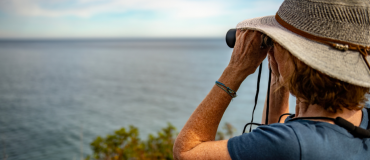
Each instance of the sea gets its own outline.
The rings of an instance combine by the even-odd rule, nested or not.
[[[197,38],[175,39],[154,38],[150,39],[99,39],[45,40],[0,40],[0,159],[13,160],[80,160],[93,153],[90,144],[98,135],[104,137],[108,134],[113,134],[115,130],[133,125],[139,128],[141,138],[145,140],[148,134],[155,134],[170,123],[176,127],[178,133],[197,106],[205,97],[218,79],[229,62],[233,50],[227,46],[223,38]],[[229,123],[236,128],[235,136],[240,135],[245,124],[251,121],[257,85],[257,73],[248,76],[237,93],[238,97],[232,100],[222,119],[219,129],[221,130],[225,123]],[[268,77],[268,63],[265,59],[263,63],[258,102],[254,117],[254,122],[260,122],[264,103],[266,98]],[[295,97],[290,97],[290,112],[294,112]]]

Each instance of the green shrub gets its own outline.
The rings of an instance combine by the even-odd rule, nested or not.
[[[128,130],[124,128],[115,131],[113,135],[108,135],[104,138],[99,136],[90,144],[93,151],[93,154],[86,157],[86,160],[94,159],[95,160],[172,160],[173,156],[172,151],[174,142],[176,135],[175,131],[176,131],[175,127],[168,122],[168,126],[159,131],[156,136],[149,134],[147,140],[145,141],[140,140],[139,135],[139,131],[135,126],[130,126]],[[232,135],[235,130],[236,129],[229,124],[227,122],[223,128],[227,133],[217,132],[216,140],[219,140],[232,137]]]

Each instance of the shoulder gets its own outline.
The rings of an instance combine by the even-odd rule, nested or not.
[[[232,159],[299,159],[300,155],[300,145],[294,130],[290,125],[282,124],[273,124],[266,126],[261,126],[255,129],[251,132],[232,138],[228,142],[228,147],[229,153]]]
[[[345,129],[337,125],[334,125],[329,123],[313,121],[305,120],[298,120],[294,121],[290,121],[285,124],[293,128],[300,145],[300,151],[302,159],[364,159],[364,157],[368,157],[370,153],[367,148],[370,143],[369,139],[364,138],[364,139],[355,137]],[[367,115],[362,120],[368,122],[367,113],[366,111],[362,112]]]

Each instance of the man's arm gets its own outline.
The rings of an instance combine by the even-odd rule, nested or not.
[[[277,123],[280,116],[285,113],[289,113],[289,89],[285,86],[283,86],[280,81],[279,83],[279,78],[277,78],[281,75],[278,73],[277,64],[274,58],[273,50],[270,50],[268,54],[269,66],[270,67],[272,71],[271,75],[270,92],[269,109],[268,120],[268,124]],[[264,106],[262,118],[262,124],[266,124],[265,122],[266,118],[267,102],[267,95],[266,97],[265,104]],[[287,116],[283,116],[281,119],[280,123],[283,123]]]
[[[174,159],[231,159],[227,149],[227,144],[228,140],[219,141],[215,141],[215,137],[219,123],[232,98],[222,89],[215,85],[206,97],[200,104],[191,116],[177,137],[174,146]],[[254,72],[266,56],[268,49],[260,49],[261,41],[261,33],[256,31],[242,31],[238,30],[236,44],[229,64],[218,81],[235,91],[237,90],[246,77]]]

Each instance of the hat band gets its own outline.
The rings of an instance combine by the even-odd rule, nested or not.
[[[370,67],[369,63],[366,58],[369,54],[367,53],[370,52],[370,46],[363,46],[351,43],[333,39],[320,37],[316,36],[298,29],[284,21],[277,13],[275,16],[276,21],[285,28],[301,36],[314,41],[332,46],[332,47],[342,51],[351,50],[359,51],[359,52],[362,56],[366,64],[370,71]]]

